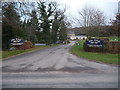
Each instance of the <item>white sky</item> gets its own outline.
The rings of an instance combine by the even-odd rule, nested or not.
[[[50,0],[53,1],[58,1],[56,2],[60,3],[61,7],[65,8],[64,7],[66,4],[67,9],[66,14],[69,20],[73,19],[74,18],[78,17],[78,10],[80,10],[85,6],[90,6],[95,8],[99,8],[104,14],[108,22],[109,22],[110,19],[114,19],[115,17],[116,12],[117,14],[118,8],[118,3],[120,0]],[[37,0],[25,0],[28,1],[33,1],[31,2],[35,1],[39,1]],[[5,1],[14,1],[12,0],[2,0]],[[17,0],[20,1],[25,1],[23,0]],[[72,26],[77,27],[75,25]]]
[[[120,0],[54,0],[60,3],[62,5],[66,5],[68,9],[67,10],[67,14],[68,16],[77,17],[78,16],[77,13],[78,15],[78,10],[82,9],[83,7],[87,5],[87,6],[91,6],[97,8],[98,8],[103,12],[109,22],[110,19],[114,19],[116,12],[117,14],[118,8],[118,3]]]

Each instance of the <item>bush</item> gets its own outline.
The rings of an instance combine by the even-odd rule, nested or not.
[[[67,43],[70,43],[69,39],[68,41],[67,39]]]
[[[120,42],[107,42],[107,51],[111,53],[120,53],[120,46],[119,48]]]
[[[29,49],[34,47],[34,46],[31,41],[26,41],[28,42],[24,42],[24,44],[20,46],[14,46],[19,50],[24,50]]]

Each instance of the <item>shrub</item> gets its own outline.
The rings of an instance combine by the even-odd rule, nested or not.
[[[15,46],[16,48],[20,50],[24,50],[29,49],[34,47],[34,46],[31,41],[26,41],[28,42],[24,42],[24,44],[20,46]]]
[[[120,42],[107,42],[107,47],[108,45],[107,50],[108,52],[113,53],[120,53],[120,46],[119,48]]]

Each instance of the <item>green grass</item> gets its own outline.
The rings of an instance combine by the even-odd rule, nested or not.
[[[109,38],[110,41],[120,41],[120,37],[115,36],[112,36],[108,37],[95,37],[98,38]]]
[[[104,53],[99,53],[89,52],[85,52],[83,49],[83,42],[85,41],[79,41],[81,45],[80,46],[76,45],[73,46],[71,50],[72,53],[80,57],[95,61],[104,63],[113,64],[118,64],[118,54],[114,54]]]
[[[0,57],[1,56],[0,58],[7,58],[12,56],[24,53],[36,50],[39,50],[45,48],[52,47],[50,46],[36,46],[36,47],[29,49],[23,50],[19,50],[7,51],[2,51],[2,53],[0,53]],[[53,46],[54,46],[54,45],[53,44]]]
[[[0,60],[2,57],[2,51],[0,51]]]
[[[120,41],[120,37],[112,36],[113,37],[109,37],[110,41]]]

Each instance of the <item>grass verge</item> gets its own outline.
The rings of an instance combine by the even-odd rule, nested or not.
[[[113,37],[109,37],[110,41],[120,41],[120,37],[112,36]]]
[[[80,57],[91,60],[98,62],[100,62],[105,63],[118,65],[119,64],[120,66],[120,63],[118,63],[118,54],[114,54],[104,53],[99,53],[89,52],[85,52],[83,49],[83,42],[85,41],[81,40],[83,41],[79,41],[80,45],[74,45],[71,50],[72,53]]]
[[[6,51],[2,51],[0,54],[0,58],[4,58],[2,59],[7,58],[8,58],[15,55],[22,54],[28,52],[35,51],[36,50],[40,50],[46,48],[51,47],[53,46],[36,46],[36,47],[29,49],[24,50],[20,50]],[[55,46],[57,45],[52,45]]]

